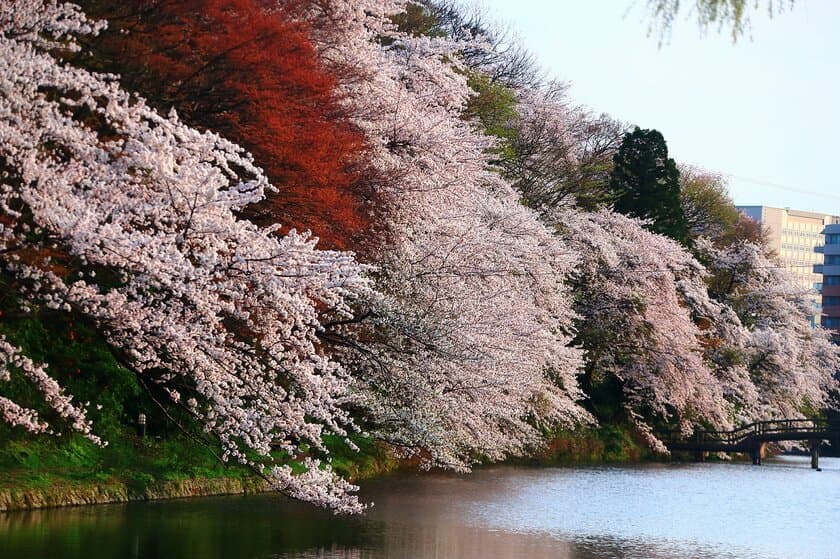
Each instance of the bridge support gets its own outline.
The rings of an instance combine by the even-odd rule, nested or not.
[[[765,456],[766,444],[765,442],[756,442],[750,450],[750,454],[752,459],[753,465],[761,465],[763,457]]]
[[[820,440],[810,440],[809,443],[810,447],[811,465],[812,469],[819,469],[819,458]]]

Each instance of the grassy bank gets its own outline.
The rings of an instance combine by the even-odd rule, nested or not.
[[[0,489],[0,511],[9,511],[56,507],[130,502],[135,501],[252,493],[266,491],[266,486],[260,478],[240,479],[234,478],[190,479],[146,482],[139,484],[115,478],[95,482],[82,480],[72,480],[58,476],[42,478],[42,483],[37,486],[24,484],[20,487],[8,489]]]
[[[70,505],[104,503],[226,494],[248,493],[266,490],[266,484],[252,469],[237,464],[220,462],[216,452],[179,431],[168,429],[142,436],[126,421],[124,425],[110,424],[107,446],[101,447],[76,434],[66,434],[55,437],[26,435],[0,424],[0,511]],[[368,438],[356,436],[352,440],[359,450],[354,450],[339,437],[328,437],[324,440],[330,451],[332,468],[340,475],[352,481],[367,479],[412,466],[411,462],[399,460],[387,446]]]
[[[79,401],[96,402],[87,412],[96,433],[109,443],[101,447],[70,431],[56,436],[36,436],[11,428],[0,420],[0,510],[4,500],[18,508],[94,502],[110,502],[167,496],[174,497],[244,491],[258,483],[258,477],[248,468],[220,462],[216,453],[197,441],[207,436],[191,418],[174,408],[164,415],[154,400],[166,401],[166,397],[153,382],[142,387],[136,374],[122,366],[118,356],[92,325],[65,318],[30,316],[12,319],[16,303],[0,277],[0,333],[38,362],[49,363],[51,374]],[[392,470],[397,464],[382,447],[369,440],[355,439],[362,452],[356,453],[339,439],[326,441],[332,451],[334,468],[342,475],[351,479],[362,479]],[[14,374],[11,381],[3,383],[2,394],[37,410],[42,416],[55,421],[54,415],[30,384]],[[147,436],[140,436],[137,423],[140,413],[147,418]]]
[[[658,459],[637,436],[629,425],[612,425],[606,424],[596,427],[556,432],[548,437],[546,445],[533,454],[531,462],[543,465],[558,465],[635,462]]]
[[[146,499],[243,492],[257,490],[254,476],[245,468],[221,465],[210,452],[196,444],[178,437],[164,439],[136,437],[128,432],[111,439],[106,447],[99,447],[78,436],[47,438],[5,438],[0,445],[0,510],[129,501]]]
[[[123,433],[103,449],[78,436],[47,438],[0,438],[0,511],[58,506],[257,492],[267,489],[265,482],[250,469],[239,465],[221,463],[214,453],[190,439],[180,436],[143,438],[130,433]],[[328,441],[332,449],[332,466],[339,474],[352,480],[366,479],[393,471],[405,465],[382,445],[370,440],[357,439],[358,453],[339,440]]]
[[[173,417],[192,433],[188,435],[161,412],[154,400],[166,401],[155,385],[140,386],[137,375],[123,367],[115,354],[91,325],[66,319],[43,320],[39,317],[0,321],[0,332],[39,362],[50,363],[52,374],[80,400],[98,403],[88,411],[96,432],[109,442],[103,448],[69,431],[59,436],[33,436],[0,423],[0,508],[22,508],[243,492],[261,487],[261,482],[249,468],[221,463],[215,453],[196,441],[205,435],[186,415]],[[529,463],[560,464],[636,461],[649,456],[627,427],[607,425],[597,428],[549,434],[547,443]],[[355,437],[358,453],[336,436],[324,441],[330,449],[333,468],[341,475],[356,482],[417,465],[397,459],[387,447],[370,439]],[[28,384],[17,379],[3,385],[5,394],[51,416]],[[147,417],[147,435],[140,436],[136,420],[141,413]],[[14,302],[0,296],[0,312],[12,308]]]
[[[125,432],[105,448],[99,447],[80,437],[2,439],[0,446],[0,511],[60,506],[259,492],[266,489],[265,483],[249,469],[233,464],[221,464],[214,454],[192,440],[182,436],[158,437],[140,437],[133,433]],[[654,458],[626,426],[600,426],[602,427],[559,432],[552,435],[545,446],[528,459],[511,462],[537,465],[554,465],[632,462]],[[413,462],[398,459],[386,446],[369,439],[357,438],[358,453],[338,439],[327,440],[331,448],[333,466],[338,473],[354,481],[369,479],[399,470],[417,468]]]

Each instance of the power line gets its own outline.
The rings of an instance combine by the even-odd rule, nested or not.
[[[732,178],[751,183],[778,189],[814,196],[828,198],[835,200],[840,200],[840,196],[831,194],[792,187],[775,183],[744,177],[737,175],[726,173],[722,175]]]
[[[823,192],[803,189],[759,179],[752,178],[721,171],[712,170],[702,165],[693,163],[689,163],[684,164],[695,169],[708,172],[720,176],[747,182],[772,188],[803,194],[831,199],[840,201],[840,196]]]

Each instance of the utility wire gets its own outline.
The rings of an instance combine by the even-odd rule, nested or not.
[[[840,196],[827,193],[802,189],[760,180],[727,173],[723,173],[722,175],[731,178],[777,189],[815,196],[833,199],[834,200],[840,200]]]
[[[731,173],[713,170],[699,164],[692,163],[683,164],[699,171],[707,172],[719,176],[738,180],[782,190],[803,194],[827,198],[840,201],[840,195],[804,189],[758,179],[736,175]]]

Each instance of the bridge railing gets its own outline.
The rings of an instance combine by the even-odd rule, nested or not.
[[[822,419],[784,419],[780,420],[774,420],[758,422],[759,434],[764,434],[784,432],[784,433],[815,432],[826,431],[829,427],[829,421]]]
[[[755,422],[727,431],[705,430],[696,430],[693,434],[686,436],[680,431],[663,431],[656,433],[664,443],[686,443],[730,445],[735,446],[740,444],[752,437],[761,437],[776,434],[801,434],[825,432],[831,430],[840,432],[840,423],[836,420],[831,421],[824,419],[780,419]]]

